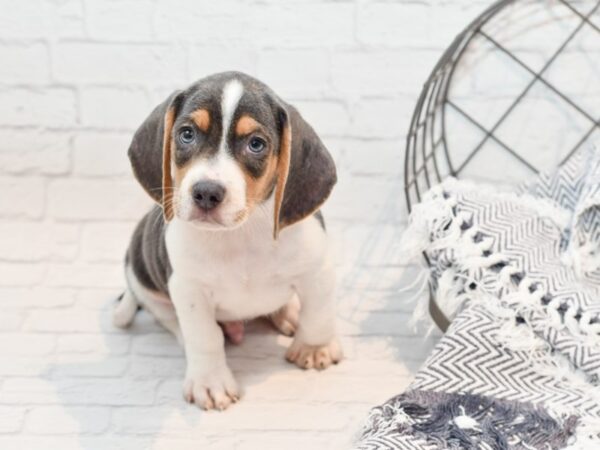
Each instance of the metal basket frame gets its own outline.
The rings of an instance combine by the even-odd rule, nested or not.
[[[589,121],[590,126],[559,164],[563,164],[586,141],[596,128],[600,128],[600,121],[590,114],[574,100],[546,80],[543,75],[570,43],[580,32],[586,24],[600,34],[600,28],[589,18],[600,9],[600,0],[595,5],[587,14],[583,14],[566,0],[556,0],[565,6],[580,19],[579,24],[539,70],[533,70],[529,65],[483,30],[483,26],[506,7],[524,0],[500,0],[487,9],[459,34],[434,67],[419,97],[412,118],[407,138],[404,165],[404,186],[407,208],[410,213],[414,203],[420,201],[423,193],[419,186],[419,180],[423,178],[427,189],[443,180],[438,158],[444,158],[451,176],[458,177],[466,166],[490,139],[535,173],[540,171],[494,134],[494,133],[522,100],[536,83],[541,83],[573,107]],[[532,75],[532,79],[491,127],[486,127],[449,98],[449,93],[455,70],[474,38],[478,36],[482,37]],[[453,165],[450,148],[447,137],[447,122],[446,117],[448,108],[451,108],[483,132],[485,136],[471,151],[465,160],[458,166]],[[445,331],[450,323],[435,303],[432,295],[430,295],[430,312],[437,325]],[[440,129],[436,131],[437,115],[442,115],[439,119]],[[433,172],[427,168],[430,159],[433,163]],[[421,156],[420,167],[418,161]]]

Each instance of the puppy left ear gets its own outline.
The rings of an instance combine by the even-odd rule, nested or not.
[[[157,106],[136,132],[129,147],[128,154],[134,174],[139,182],[149,195],[162,206],[164,216],[167,221],[171,220],[174,215],[172,201],[173,189],[171,175],[171,147],[172,129],[182,98],[182,92],[174,92],[164,102]]]
[[[294,107],[286,104],[280,111],[281,140],[277,169],[278,173],[275,194],[274,238],[277,238],[280,229],[293,224],[316,212],[329,196],[337,180],[335,164],[331,156],[311,126],[305,121]]]

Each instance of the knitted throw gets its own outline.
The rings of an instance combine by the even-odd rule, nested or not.
[[[453,321],[446,335],[441,339],[407,391],[372,410],[356,448],[443,449],[600,449],[600,225],[600,152],[592,148],[582,151],[554,173],[542,175],[513,191],[500,192],[468,182],[449,179],[431,189],[413,211],[401,246],[407,258],[417,258],[424,251],[430,262],[429,282],[439,306]]]

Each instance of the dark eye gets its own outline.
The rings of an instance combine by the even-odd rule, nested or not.
[[[255,153],[259,153],[263,151],[264,150],[266,146],[266,142],[262,139],[257,137],[253,137],[249,140],[248,144],[248,148],[251,152]]]
[[[189,127],[183,127],[179,132],[179,141],[184,144],[188,144],[194,141],[195,135],[193,128]]]

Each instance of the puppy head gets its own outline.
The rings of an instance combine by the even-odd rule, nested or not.
[[[330,155],[314,131],[292,106],[286,104],[261,82],[241,73],[227,72],[202,79],[185,90],[174,93],[155,109],[136,132],[129,149],[129,155],[136,178],[148,193],[161,204],[167,221],[175,216],[207,229],[223,229],[234,228],[244,223],[257,207],[274,195],[274,236],[281,228],[292,224],[315,212],[326,199],[336,181],[335,165]]]

